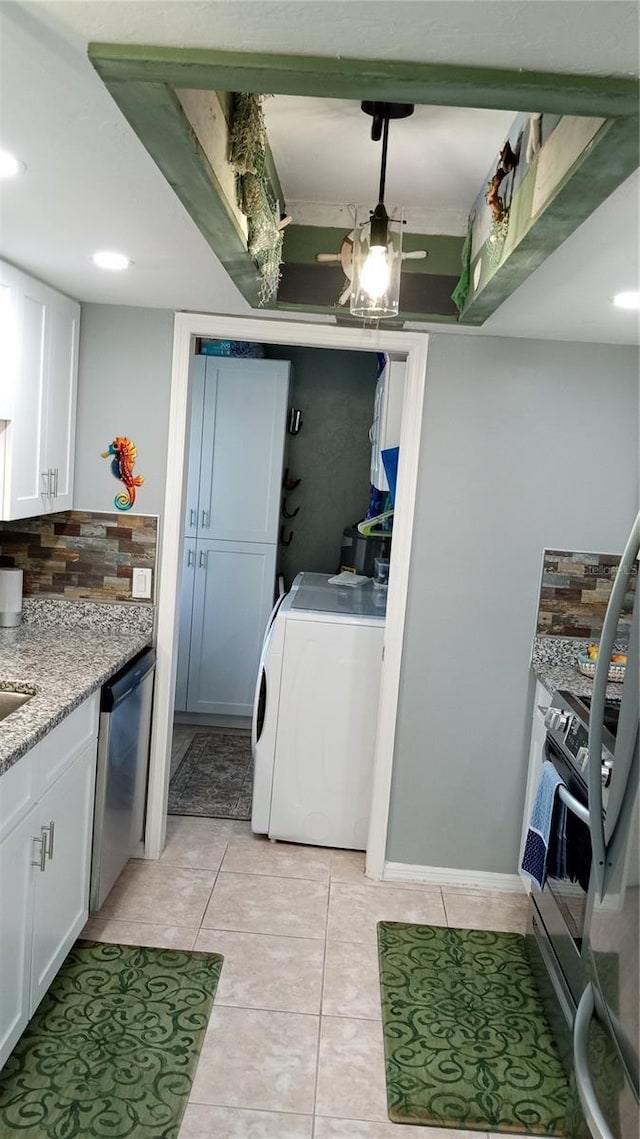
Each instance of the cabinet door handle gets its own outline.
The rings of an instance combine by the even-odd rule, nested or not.
[[[43,483],[44,488],[42,493],[44,497],[50,497],[51,483],[51,470],[45,472],[41,472],[41,476]]]
[[[208,527],[209,523],[209,511],[202,509],[202,520],[201,524],[203,529]]]
[[[47,828],[42,828],[40,837],[33,839],[34,845],[40,843],[40,855],[32,860],[32,865],[39,867],[40,871],[44,873],[46,868],[47,848]]]
[[[48,839],[46,842],[48,860],[53,859],[54,849],[54,837],[55,825],[54,821],[51,821],[48,827],[42,827],[41,830],[44,835],[48,835]]]
[[[190,526],[195,527],[197,523],[197,512],[194,508],[190,508]]]
[[[195,559],[194,556],[194,552],[190,547],[187,552],[187,568],[193,567]]]
[[[54,484],[53,497],[58,497],[58,491],[59,469],[55,467],[54,474]]]
[[[200,549],[199,558],[199,568],[205,568],[206,564],[206,560],[207,556],[206,551]]]

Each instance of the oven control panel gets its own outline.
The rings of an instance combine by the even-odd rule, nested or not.
[[[575,759],[577,768],[583,773],[587,770],[589,756],[588,745],[588,727],[575,715],[571,715],[564,739],[564,747]],[[602,751],[602,764],[601,773],[603,786],[608,787],[611,779],[612,766],[613,760],[608,750],[603,746]]]
[[[569,727],[565,737],[565,746],[578,761],[578,765],[582,771],[584,770],[588,757],[588,730],[584,724],[574,715],[570,719]]]

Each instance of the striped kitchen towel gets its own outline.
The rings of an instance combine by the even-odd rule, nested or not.
[[[547,863],[553,813],[558,787],[564,783],[552,762],[545,760],[532,811],[521,864],[521,868],[542,890],[547,876]]]

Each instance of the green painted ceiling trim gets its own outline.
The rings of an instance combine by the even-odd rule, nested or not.
[[[210,49],[164,47],[93,42],[88,47],[89,58],[109,88],[114,81],[161,83],[182,87],[355,99],[372,99],[403,102],[610,117],[637,114],[640,91],[638,80],[624,77],[607,77],[429,64],[392,60],[374,60],[214,51]]]
[[[208,161],[173,90],[162,84],[115,82],[109,86],[112,96],[234,282],[250,305],[257,308],[259,300],[259,287],[256,266],[246,247],[246,240],[226,205],[223,193]]]
[[[420,261],[407,261],[403,263],[402,273],[411,272],[435,275],[455,276],[459,273],[461,265],[461,252],[464,238],[452,235],[435,235],[408,233],[403,235],[403,249],[408,252],[427,248],[428,257]],[[337,253],[346,235],[350,232],[347,228],[298,225],[294,223],[285,229],[284,242],[284,259],[287,263],[314,264],[317,252]]]
[[[529,223],[504,261],[500,263],[475,295],[471,296],[461,316],[461,323],[479,325],[547,259],[638,166],[640,159],[639,118],[612,119],[603,126],[568,173],[552,199],[535,221],[531,221],[527,204],[531,199],[533,184],[533,171],[529,171],[520,188],[522,198],[518,204],[514,194],[515,217],[520,213]],[[486,243],[478,255],[486,259]]]

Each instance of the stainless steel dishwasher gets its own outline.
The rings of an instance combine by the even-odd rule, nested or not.
[[[136,851],[144,836],[144,830],[153,686],[156,656],[152,648],[139,653],[102,688],[98,748],[90,897],[90,912],[100,908],[128,860]]]

